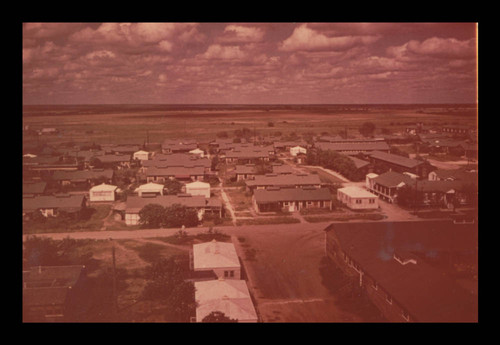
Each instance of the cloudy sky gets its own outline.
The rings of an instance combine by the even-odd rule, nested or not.
[[[241,23],[23,23],[23,104],[314,104],[411,103],[476,103],[477,67],[475,23]]]

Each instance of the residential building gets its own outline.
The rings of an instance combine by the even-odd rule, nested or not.
[[[374,151],[367,154],[367,156],[372,166],[372,172],[379,174],[388,171],[394,171],[402,173],[405,172],[409,172],[417,175],[421,177],[427,177],[428,173],[435,169],[430,164],[426,162],[397,155],[386,152]]]
[[[169,179],[175,179],[181,181],[200,181],[204,179],[205,175],[205,169],[202,167],[149,167],[145,173],[147,182],[158,182],[163,183]]]
[[[151,182],[146,184],[141,185],[133,191],[136,193],[141,197],[147,197],[152,196],[163,195],[164,185]]]
[[[102,183],[103,184],[93,186],[89,191],[89,201],[92,202],[110,202],[115,201],[116,197],[116,194],[118,187],[113,185]]]
[[[23,181],[22,190],[23,197],[25,195],[40,195],[44,194],[47,189],[47,183],[43,181]]]
[[[332,263],[343,271],[353,282],[352,288],[362,289],[384,316],[391,322],[478,322],[477,272],[478,236],[477,223],[457,223],[451,220],[420,221],[337,223],[333,223],[325,229],[325,253]],[[448,273],[455,264],[466,265],[471,268],[468,288]]]
[[[289,153],[290,151],[290,155],[295,157],[296,156],[299,154],[307,154],[307,149],[303,147],[299,146],[293,146],[295,147],[291,147]]]
[[[146,151],[140,150],[133,153],[133,160],[137,160],[141,161],[148,160],[150,159],[151,153]]]
[[[368,154],[374,151],[389,152],[390,148],[388,144],[383,140],[350,140],[346,139],[341,141],[335,142],[316,142],[313,147],[323,150],[330,150],[334,151],[348,155],[356,155],[360,153]]]
[[[164,207],[170,207],[175,204],[179,204],[196,210],[199,220],[202,221],[204,213],[210,213],[217,214],[222,218],[222,204],[219,198],[212,198],[208,199],[203,196],[193,196],[189,194],[179,194],[177,195],[164,195],[152,197],[128,196],[125,209],[125,221],[126,225],[135,225],[139,224],[140,217],[139,214],[140,210],[145,206],[149,204],[158,204]]]
[[[23,322],[67,322],[78,321],[78,317],[86,310],[87,305],[86,301],[87,275],[85,266],[76,265],[74,266],[42,266],[32,267],[23,271]]]
[[[269,161],[274,153],[274,149],[272,146],[264,147],[254,146],[248,145],[250,146],[245,146],[235,147],[232,151],[226,152],[225,157],[226,163],[232,163],[249,164],[261,162],[265,161]]]
[[[295,170],[290,165],[286,164],[273,164],[272,167],[272,174],[283,175],[281,174],[286,175],[295,173]]]
[[[272,188],[255,190],[252,199],[253,206],[256,212],[281,212],[279,211],[294,212],[302,209],[317,208],[332,209],[332,197],[329,189],[325,188],[279,188],[276,187]]]
[[[337,199],[347,206],[349,208],[353,210],[361,210],[378,209],[378,197],[364,189],[354,186],[350,186],[337,189]]]
[[[130,168],[131,164],[131,154],[121,154],[115,153],[113,154],[109,154],[101,155],[93,157],[100,162],[100,168],[111,169],[115,169]]]
[[[33,195],[29,196],[23,195],[23,219],[30,219],[34,212],[39,211],[46,217],[53,216],[55,217],[59,215],[61,211],[77,219],[86,206],[87,198],[83,195],[58,194],[54,195],[43,195],[35,196]]]
[[[212,280],[195,282],[195,300],[197,304],[196,311],[196,322],[202,322],[205,317],[216,311],[221,312],[227,317],[238,322],[258,322],[258,317],[254,306],[245,280],[223,279],[217,280]]]
[[[320,188],[322,184],[320,179],[317,174],[279,174],[281,175],[273,174],[267,174],[265,175],[256,175],[253,180],[246,180],[245,183],[248,189],[252,191],[259,189],[264,189],[272,187],[288,188],[311,187]]]
[[[241,265],[233,243],[221,242],[215,240],[215,239],[209,242],[194,244],[191,252],[190,250],[190,267],[194,272],[203,271],[213,271],[219,279],[236,280],[241,280]]]
[[[71,185],[75,187],[80,187],[86,190],[97,183],[102,183],[102,182],[110,184],[112,183],[114,176],[114,171],[111,169],[95,169],[91,170],[63,171],[55,171],[50,179],[55,182],[62,186],[66,186]]]
[[[244,165],[236,165],[234,172],[237,181],[242,181],[255,178],[257,170],[255,164],[248,164]]]
[[[210,198],[210,184],[208,183],[203,182],[199,181],[195,181],[195,182],[188,183],[185,185],[185,189],[186,193],[195,196],[201,195],[208,199]]]

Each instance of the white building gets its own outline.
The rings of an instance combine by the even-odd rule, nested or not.
[[[300,153],[307,154],[307,149],[300,146],[290,147],[290,153],[292,156],[296,156]]]
[[[144,184],[135,189],[135,192],[141,197],[146,196],[159,195],[163,195],[163,193],[164,185],[151,182],[150,183]]]
[[[204,318],[214,311],[222,312],[226,316],[239,322],[258,322],[258,317],[255,308],[251,299],[247,285],[244,280],[228,280],[221,279],[214,280],[195,282],[195,301],[197,302],[196,313],[196,322],[202,322]]]
[[[337,199],[347,206],[349,208],[355,210],[378,209],[378,197],[375,195],[361,188],[354,186],[349,187],[339,188],[337,191]]]
[[[191,154],[199,156],[202,158],[204,157],[204,151],[198,148],[194,149],[188,152]]]
[[[380,175],[374,173],[370,173],[366,175],[365,180],[366,184],[365,185],[368,190],[373,190],[374,183],[374,179]]]
[[[136,152],[133,155],[133,159],[136,160],[149,160],[149,152],[141,150]]]
[[[108,201],[115,201],[117,186],[105,184],[106,183],[102,183],[102,184],[92,187],[89,191],[89,201],[91,202]]]
[[[202,195],[206,197],[206,198],[210,198],[210,184],[208,183],[203,182],[199,181],[194,181],[196,182],[188,183],[185,186],[187,195],[188,194],[190,194],[194,196],[197,195]]]
[[[232,243],[218,242],[214,239],[213,241],[199,244],[194,244],[192,252],[190,252],[190,262],[191,268],[195,271],[213,271],[218,278],[231,279],[241,279],[241,265],[234,246]]]

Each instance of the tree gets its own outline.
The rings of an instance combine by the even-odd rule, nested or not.
[[[169,195],[175,195],[179,193],[181,193],[182,187],[183,186],[180,182],[176,180],[171,180],[169,179],[165,181],[164,186],[166,188],[168,196]]]
[[[219,311],[213,311],[202,319],[202,322],[209,322],[213,323],[217,322],[228,323],[235,323],[239,320],[235,319],[232,319],[224,314],[223,312]]]
[[[375,130],[375,125],[371,122],[364,122],[359,129],[359,131],[363,136],[368,137],[373,135]]]
[[[165,210],[164,207],[158,204],[148,204],[142,208],[139,212],[139,218],[140,216],[139,223],[144,227],[148,227],[157,228],[164,224],[163,222]]]
[[[199,223],[198,215],[196,210],[180,204],[174,204],[171,206],[166,208],[164,214],[163,221],[166,227],[178,227],[183,226],[190,227],[197,226]]]
[[[95,168],[101,168],[103,167],[103,163],[97,158],[96,157],[92,157],[90,160],[89,164]]]
[[[219,162],[219,158],[218,155],[217,155],[213,156],[213,157],[211,161],[211,170],[214,171],[217,169],[217,166]]]

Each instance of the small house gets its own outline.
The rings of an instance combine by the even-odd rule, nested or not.
[[[106,202],[115,201],[116,197],[117,186],[116,186],[103,183],[102,184],[94,186],[89,190],[89,198],[90,202],[100,202],[102,201]]]
[[[307,154],[307,149],[303,147],[299,146],[295,146],[290,148],[290,154],[295,157],[296,156],[299,154]]]
[[[353,186],[346,187],[337,189],[337,199],[349,208],[353,210],[359,210],[378,209],[378,197],[375,195],[361,188]]]
[[[254,179],[256,174],[256,168],[255,164],[248,164],[244,165],[236,165],[234,172],[237,181],[242,181],[250,179]]]
[[[261,189],[255,190],[252,199],[252,203],[256,212],[294,212],[302,209],[315,208],[332,209],[332,197],[329,189],[325,188],[278,188]]]
[[[194,181],[196,182],[187,183],[185,186],[187,195],[188,194],[190,194],[194,196],[201,195],[205,197],[206,198],[210,198],[210,184],[208,183],[203,182],[199,181]]]
[[[133,160],[141,160],[139,161],[149,160],[150,154],[149,152],[141,150],[134,152],[133,156]]]
[[[218,278],[234,280],[238,280],[241,279],[241,265],[233,243],[219,242],[214,239],[213,241],[193,245],[193,249],[190,252],[190,266],[193,271],[213,271]]]
[[[141,185],[137,188],[136,188],[134,192],[139,194],[138,195],[141,197],[154,196],[159,195],[163,195],[164,185],[151,182],[146,184]]]

